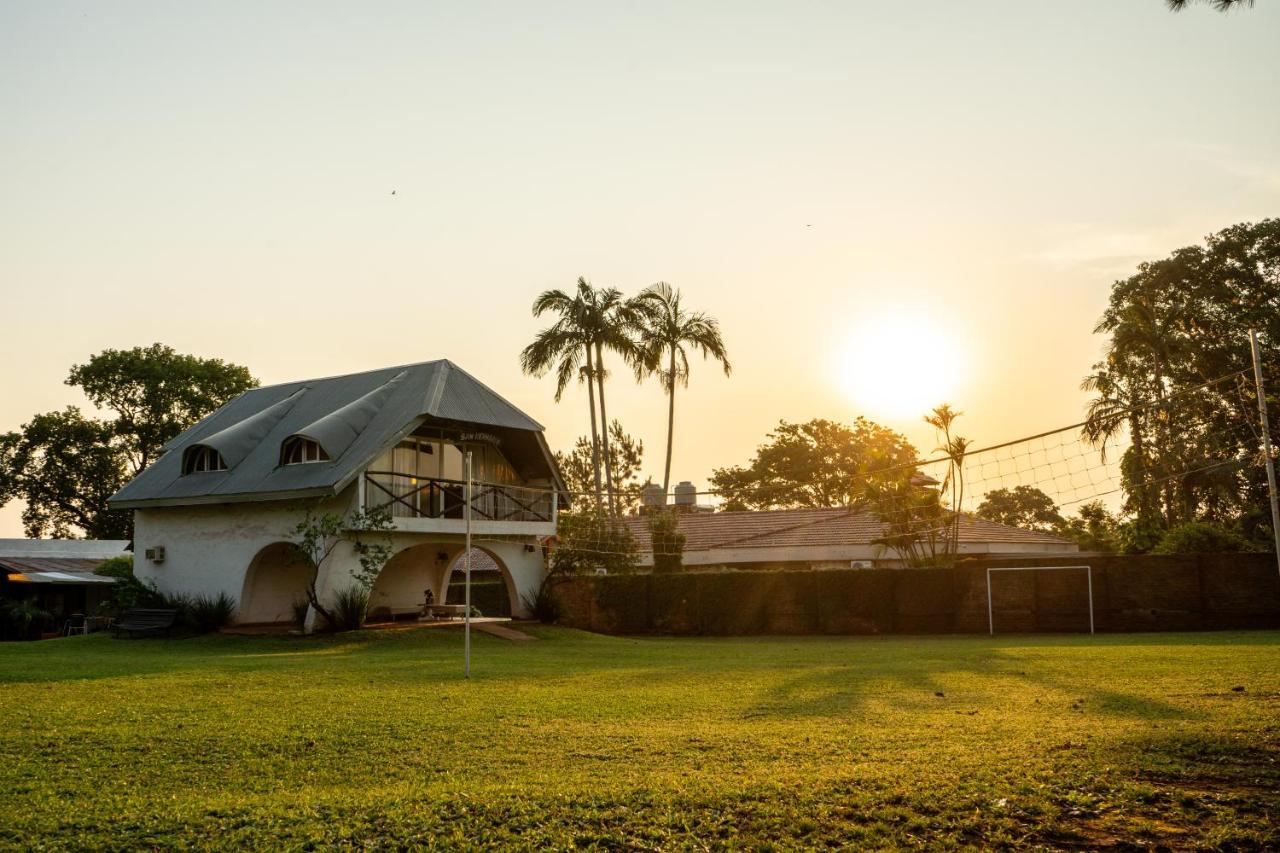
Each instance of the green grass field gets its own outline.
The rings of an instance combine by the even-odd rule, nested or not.
[[[17,848],[440,846],[652,848],[929,847],[1079,847],[1163,844],[1173,847],[1276,848],[1280,838],[1280,633],[983,638],[830,638],[628,639],[533,627],[537,643],[476,637],[473,680],[462,680],[460,630],[354,633],[319,639],[223,637],[118,642],[103,636],[0,646],[0,845]]]

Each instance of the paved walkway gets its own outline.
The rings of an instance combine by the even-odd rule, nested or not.
[[[533,636],[511,628],[504,624],[492,622],[478,623],[474,619],[472,625],[479,631],[498,637],[510,640],[521,641],[525,641],[536,640],[537,638]]]

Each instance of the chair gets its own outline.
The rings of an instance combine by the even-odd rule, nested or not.
[[[65,624],[63,633],[66,637],[75,634],[87,635],[88,631],[88,623],[85,614],[79,613],[75,613],[70,616]]]

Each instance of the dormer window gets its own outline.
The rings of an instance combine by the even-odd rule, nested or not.
[[[198,445],[189,449],[186,454],[183,475],[189,474],[207,472],[225,471],[228,467],[220,453],[212,447]]]
[[[298,436],[294,436],[286,440],[282,448],[282,465],[302,464],[330,460],[329,455],[319,443],[310,439]]]

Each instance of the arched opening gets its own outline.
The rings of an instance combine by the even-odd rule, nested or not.
[[[370,591],[369,610],[370,621],[389,621],[399,618],[417,617],[426,603],[428,590],[433,604],[443,601],[443,579],[453,553],[452,547],[438,543],[427,543],[406,548],[393,555],[383,568]]]
[[[238,621],[243,624],[289,623],[297,621],[299,604],[304,607],[307,599],[306,590],[316,570],[292,543],[280,542],[263,547],[253,559],[246,572],[238,609]]]
[[[519,607],[516,589],[507,566],[496,554],[484,548],[472,547],[472,604],[484,617],[510,617]],[[465,551],[460,551],[450,564],[445,579],[444,597],[447,604],[465,604]]]

